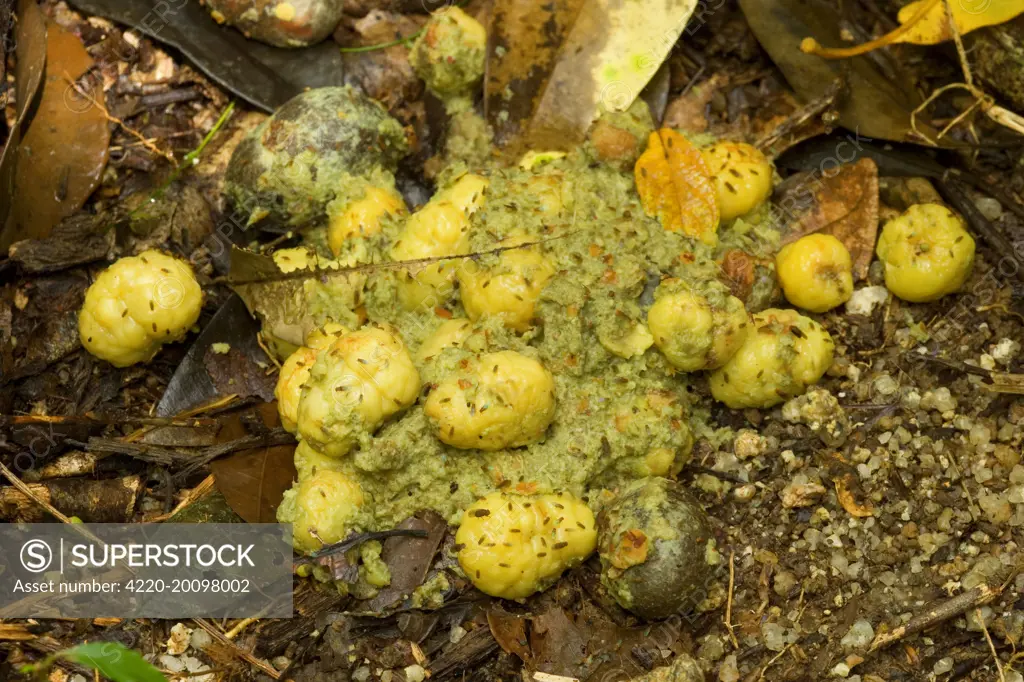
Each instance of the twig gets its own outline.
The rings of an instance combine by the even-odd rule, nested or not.
[[[190,419],[126,416],[113,416],[88,414],[63,416],[57,415],[0,415],[0,425],[7,426],[15,426],[37,424],[77,424],[118,425],[134,423],[151,426],[168,426],[188,428],[196,428],[216,426],[220,424],[216,419]]]
[[[149,523],[158,523],[167,520],[201,498],[215,487],[215,477],[211,474],[188,492],[174,509],[167,513],[148,520]]]
[[[91,452],[126,455],[137,459],[167,466],[176,465],[186,465],[178,477],[193,473],[213,460],[236,451],[259,447],[294,444],[294,437],[278,427],[263,435],[249,435],[223,443],[195,448],[174,448],[95,437],[90,438],[87,443],[71,442]]]
[[[725,625],[733,645],[735,649],[738,649],[738,641],[735,635],[732,623],[732,610],[734,590],[735,572],[735,567],[734,563],[735,555],[734,551],[730,549],[729,562],[729,575],[728,594],[725,618]]]
[[[420,529],[407,529],[398,528],[389,530],[356,534],[342,541],[325,546],[296,562],[297,564],[308,563],[315,563],[322,558],[333,555],[346,552],[350,549],[369,541],[386,539],[390,537],[396,537],[400,536],[424,538],[428,536],[428,532]]]
[[[230,640],[234,640],[237,636],[243,632],[245,628],[260,619],[253,617],[248,617],[250,618],[245,618],[238,622],[232,629],[225,633],[225,637]]]
[[[995,646],[984,621],[984,617],[979,607],[974,612],[992,654],[999,676],[1000,682],[1006,682],[1005,674]]]
[[[872,652],[963,614],[970,609],[979,607],[992,601],[1001,594],[1003,588],[993,589],[985,583],[944,601],[922,613],[912,617],[910,621],[886,633],[881,633],[876,636],[869,649]]]
[[[70,518],[65,515],[54,507],[48,502],[43,500],[32,491],[32,489],[19,478],[9,469],[4,464],[0,463],[0,472],[16,489],[63,523],[74,525]]]
[[[257,284],[302,279],[307,279],[330,276],[341,276],[360,273],[409,269],[419,269],[436,263],[457,260],[473,259],[488,255],[494,255],[509,251],[534,247],[552,241],[563,239],[574,235],[576,230],[562,234],[512,246],[497,247],[490,250],[458,255],[431,257],[380,263],[375,263],[336,268],[315,266],[311,268],[285,273],[281,272],[271,275],[248,278],[234,278],[231,274],[216,278],[211,283],[233,286]]]
[[[250,652],[243,649],[237,644],[228,638],[218,629],[205,619],[199,618],[192,619],[197,625],[208,633],[221,644],[230,650],[238,657],[255,667],[275,680],[280,679],[280,673],[266,662],[256,657]]]
[[[810,119],[820,114],[832,106],[845,85],[841,79],[836,79],[825,91],[821,96],[790,114],[785,120],[766,136],[755,142],[754,146],[763,151],[768,149],[784,136],[789,134]]]
[[[763,679],[765,673],[773,664],[793,647],[795,643],[790,643],[781,651],[772,658],[768,662],[761,670],[758,677],[758,680]]]

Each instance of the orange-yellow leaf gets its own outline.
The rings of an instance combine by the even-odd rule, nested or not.
[[[637,189],[647,216],[657,216],[666,230],[682,232],[710,244],[716,243],[719,212],[716,195],[710,172],[699,150],[680,134],[669,128],[663,128],[650,134],[647,148],[637,161],[634,170]]]
[[[869,42],[849,48],[824,48],[812,38],[806,38],[801,45],[801,50],[829,59],[852,57],[893,43],[906,43],[922,45],[937,44],[954,38],[946,13],[946,0],[916,0],[901,8],[897,16],[900,26],[889,33]],[[1020,0],[948,0],[949,7],[958,31],[962,35],[982,27],[1005,23],[1024,12],[1024,3]]]
[[[962,35],[979,28],[1004,23],[1024,12],[1024,3],[1020,0],[950,0],[949,5],[957,28]],[[939,43],[953,38],[946,14],[944,0],[939,0],[926,10],[924,17],[913,23],[909,31],[897,41],[922,45]],[[932,0],[918,0],[901,8],[897,16],[898,21],[902,24],[909,22],[918,11],[926,7]]]

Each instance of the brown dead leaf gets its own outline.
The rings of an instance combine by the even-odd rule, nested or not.
[[[293,461],[295,445],[280,445],[242,450],[212,462],[210,466],[216,480],[217,489],[221,492],[233,511],[249,523],[275,523],[277,508],[296,475]],[[276,403],[266,403],[258,408],[258,414],[266,428],[271,429],[280,425]],[[219,435],[220,441],[228,441],[247,435],[240,419],[226,422]]]
[[[101,103],[104,97],[101,85],[81,78],[93,64],[80,39],[51,21],[47,26],[47,58],[43,90],[39,103],[17,151],[14,199],[6,225],[0,237],[0,249],[5,249],[16,240],[47,237],[55,224],[79,209],[97,186],[107,161],[110,129],[105,111],[90,100]],[[75,90],[75,83],[89,96],[85,98]]]
[[[487,611],[487,621],[493,637],[506,653],[518,656],[524,663],[529,664],[532,658],[527,633],[528,618],[511,614],[498,607],[494,607]]]
[[[715,93],[724,88],[728,84],[729,76],[724,73],[715,73],[705,81],[696,85],[672,101],[667,107],[664,119],[664,127],[679,129],[689,133],[702,133],[708,130],[709,122],[706,116],[706,110]]]
[[[710,172],[699,150],[680,134],[669,128],[663,128],[650,134],[647,148],[637,161],[634,171],[637,188],[647,216],[657,216],[666,230],[682,232],[710,244],[715,243],[719,219],[717,200]]]
[[[23,124],[32,105],[36,100],[45,67],[46,57],[46,25],[44,16],[35,0],[19,0],[17,7],[17,27],[14,34],[14,56],[15,116],[6,141],[0,154],[0,233],[6,223],[12,203],[16,174],[16,151],[20,143]]]
[[[582,677],[587,657],[587,645],[590,635],[586,628],[575,622],[562,608],[556,606],[533,618],[529,640],[535,668],[552,674],[578,678]]]
[[[852,477],[849,475],[845,475],[833,479],[839,501],[843,508],[851,515],[858,518],[863,518],[873,516],[873,509],[868,505],[862,505],[858,504],[848,487]]]
[[[797,187],[796,192],[813,192],[811,209],[799,217],[791,232],[783,239],[783,245],[792,242],[805,235],[818,232],[833,235],[843,243],[850,253],[853,263],[853,274],[856,281],[866,277],[874,252],[879,220],[879,195],[878,168],[873,160],[865,157],[852,164],[841,165],[835,174],[823,177],[811,176],[814,180]]]
[[[417,537],[405,535],[394,536],[386,539],[383,543],[381,557],[390,570],[391,583],[380,591],[367,606],[368,610],[374,613],[381,613],[394,607],[421,585],[427,577],[447,529],[447,522],[438,514],[430,510],[425,510],[401,522],[396,528],[403,530],[419,530],[427,533],[426,537]]]
[[[226,353],[217,353],[211,345],[204,355],[204,365],[218,393],[222,395],[236,395],[242,398],[258,397],[265,402],[273,402],[277,376],[267,374],[266,368],[260,367],[250,355],[234,347],[230,347]]]
[[[503,0],[494,3],[488,33],[488,49],[484,105],[486,118],[493,128],[496,144],[503,145],[517,137],[533,115],[539,98],[555,65],[559,47],[571,29],[582,4],[582,0],[519,0],[513,2]]]

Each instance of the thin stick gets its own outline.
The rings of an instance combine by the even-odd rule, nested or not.
[[[890,632],[877,634],[868,651],[873,651],[890,645],[924,630],[961,615],[970,609],[979,607],[992,601],[1001,593],[1003,588],[993,589],[984,583],[947,600],[924,612],[913,617],[907,623],[896,628]]]
[[[192,619],[197,625],[210,634],[213,638],[233,652],[234,654],[252,665],[275,680],[280,679],[280,673],[266,662],[256,657],[225,636],[220,630],[215,627],[205,619],[199,618]]]
[[[19,491],[60,521],[67,524],[73,524],[70,518],[65,515],[54,507],[48,502],[43,500],[34,493],[31,488],[20,479],[9,469],[4,464],[0,463],[0,473]]]
[[[251,624],[259,620],[257,617],[248,617],[240,621],[229,631],[225,635],[226,639],[233,640]]]
[[[729,579],[727,603],[725,615],[725,625],[727,629],[734,648],[738,649],[738,641],[735,635],[732,623],[732,609],[734,589],[735,573],[735,568],[734,564],[735,554],[733,550],[730,550],[729,561]]]
[[[962,41],[962,37],[954,16],[951,5],[950,0],[943,0],[946,18],[955,43],[961,66],[964,74],[965,82],[969,87],[974,88],[973,76],[967,59],[967,55]]]
[[[976,608],[974,613],[982,629],[985,638],[988,644],[994,660],[999,676],[1000,682],[1006,682],[1005,674],[995,646],[984,621],[984,618],[980,608]]]

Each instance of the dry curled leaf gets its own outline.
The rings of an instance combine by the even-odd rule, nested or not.
[[[906,43],[931,46],[954,38],[947,15],[947,0],[917,0],[901,8],[897,16],[900,26],[888,33],[872,41],[848,48],[823,48],[814,38],[806,38],[800,46],[803,51],[827,58],[844,58],[859,55],[878,48],[897,43]],[[1024,12],[1024,4],[1019,0],[953,0],[948,2],[948,9],[960,34],[965,34],[982,27],[1005,23]]]
[[[851,515],[858,518],[863,518],[873,516],[873,509],[868,505],[861,505],[855,500],[854,496],[848,487],[850,476],[845,476],[832,479],[836,489],[838,499],[843,508]]]
[[[818,232],[833,235],[845,245],[852,257],[854,279],[860,280],[866,277],[873,256],[879,220],[879,200],[878,167],[871,158],[862,158],[855,163],[842,165],[834,175],[818,178],[810,176],[810,181],[796,184],[796,193],[814,190],[809,210],[798,217],[794,226],[782,243],[789,243],[809,234]],[[780,202],[782,209],[788,212],[787,207],[800,203],[800,197],[792,193],[787,193]]]
[[[634,170],[637,189],[647,216],[657,216],[666,230],[682,232],[710,244],[715,243],[719,217],[717,200],[710,172],[699,150],[680,134],[669,128],[663,128],[650,134],[647,148],[637,161]]]

